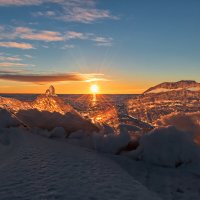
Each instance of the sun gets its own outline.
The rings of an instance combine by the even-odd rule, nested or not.
[[[91,85],[90,90],[93,94],[95,94],[99,92],[99,88],[98,85],[94,84],[95,85]]]

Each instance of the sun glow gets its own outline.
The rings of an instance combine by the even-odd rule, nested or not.
[[[97,94],[99,92],[99,88],[98,85],[91,85],[90,90],[92,93],[93,94]]]

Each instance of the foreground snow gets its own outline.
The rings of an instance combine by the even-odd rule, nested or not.
[[[136,180],[143,184],[145,186],[151,191],[156,193],[161,199],[166,200],[200,200],[200,163],[194,163],[196,164],[182,166],[178,168],[170,168],[162,167],[155,165],[142,161],[138,161],[132,160],[126,157],[120,156],[112,156],[109,158],[113,159]]]
[[[81,147],[71,145],[65,140],[55,140],[32,134],[26,131],[22,131],[21,128],[1,128],[1,138],[6,139],[6,143],[0,143],[0,195],[1,199],[78,199],[88,199],[92,200],[97,199],[106,200],[111,199],[122,200],[131,199],[154,200],[159,199],[156,195],[149,191],[132,177],[117,164],[104,156]]]

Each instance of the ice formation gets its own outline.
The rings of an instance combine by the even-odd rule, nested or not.
[[[54,86],[49,86],[51,87],[47,90],[48,92],[44,95],[40,95],[33,101],[22,101],[12,98],[0,97],[0,108],[7,110],[10,113],[20,122],[24,125],[30,128],[36,127],[49,130],[53,130],[56,127],[63,127],[67,134],[81,129],[87,131],[93,132],[99,130],[97,126],[88,120],[82,117],[73,107],[65,103],[60,97],[56,96]]]
[[[51,85],[49,88],[49,89],[46,90],[45,94],[48,96],[56,96],[55,90],[54,86]]]

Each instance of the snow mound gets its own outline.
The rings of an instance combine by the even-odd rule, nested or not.
[[[7,145],[5,146],[9,145],[10,141],[8,135],[8,134],[5,128],[0,128],[0,145]]]
[[[13,116],[12,118],[11,112],[10,114],[7,110],[3,109],[0,109],[0,127],[4,128],[8,127],[17,126],[19,125],[19,123]]]
[[[133,158],[142,160],[158,165],[168,167],[177,167],[182,164],[188,164],[186,163],[196,162],[199,158],[199,149],[193,141],[193,135],[189,132],[181,131],[172,126],[167,127],[163,127],[157,128],[146,134],[141,137],[139,146],[137,150],[131,152],[130,154]]]
[[[82,129],[80,130],[85,130],[89,132],[96,131],[98,131],[98,128],[93,124],[89,121],[83,118],[79,115],[73,112],[69,112],[65,114],[64,115],[57,112],[39,111],[36,109],[32,109],[34,110],[22,110],[17,113],[16,114],[17,118],[24,122],[25,125],[30,128],[36,127],[42,129],[46,129],[50,131],[54,129],[56,127],[63,127],[67,134]]]
[[[77,130],[79,131],[72,132],[69,136],[69,138],[74,139],[83,139],[86,135],[86,133],[82,130]]]
[[[126,129],[123,130],[122,129],[119,135],[113,134],[101,135],[103,134],[95,133],[93,135],[93,141],[94,149],[101,152],[108,153],[112,153],[116,154],[117,153],[123,148],[127,146],[130,141],[130,137]]]
[[[68,138],[70,143],[85,147],[100,152],[106,153],[117,154],[124,148],[126,148],[129,143],[130,143],[131,139],[127,130],[126,129],[122,129],[121,128],[120,133],[113,132],[113,131],[114,130],[110,129],[111,132],[108,132],[109,126],[104,126],[107,128],[105,129],[101,129],[101,131],[97,132],[89,132],[81,130],[76,131],[70,134]]]
[[[56,141],[48,139],[39,135],[33,134],[21,128],[8,128],[10,129],[9,133],[11,145],[2,153],[4,146],[0,144],[0,175],[1,179],[0,184],[0,199],[49,199],[86,200],[107,200],[111,199],[120,200],[128,200],[132,199],[137,200],[154,200],[161,199],[156,195],[148,190],[125,171],[117,164],[110,159],[93,151],[89,151],[88,149],[72,145],[63,140]]]
[[[61,138],[65,138],[66,137],[66,133],[64,128],[62,127],[55,127],[51,132],[51,136],[49,137]]]

